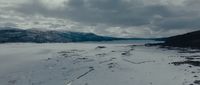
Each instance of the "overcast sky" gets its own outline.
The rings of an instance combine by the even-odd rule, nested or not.
[[[12,27],[16,27],[26,29],[32,28],[43,29],[58,29],[58,30],[62,29],[72,31],[87,32],[91,32],[102,35],[118,37],[162,37],[175,35],[192,31],[196,30],[200,30],[200,0],[0,0],[0,26],[3,27],[7,26]]]

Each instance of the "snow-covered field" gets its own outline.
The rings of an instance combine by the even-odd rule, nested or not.
[[[0,85],[200,85],[200,67],[188,64],[175,65],[169,63],[180,61],[185,61],[186,59],[180,56],[200,55],[200,52],[190,53],[181,53],[176,50],[168,50],[163,48],[153,47],[146,47],[142,45],[135,45],[128,43],[117,43],[113,44],[109,43],[69,43],[57,44],[59,43],[51,44],[37,44],[25,43],[27,44],[20,43],[10,44],[0,44]],[[196,58],[196,62],[198,60],[200,58]]]

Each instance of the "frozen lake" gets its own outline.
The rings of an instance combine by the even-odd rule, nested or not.
[[[193,84],[199,85],[200,69],[197,65],[186,64],[176,65],[170,63],[180,61],[185,61],[186,59],[179,56],[185,56],[200,55],[200,52],[190,53],[182,53],[177,50],[170,50],[163,48],[153,47],[149,47],[143,46],[144,41],[116,41],[112,42],[101,42],[67,43],[52,43],[44,44],[22,43],[18,43],[0,44],[0,85],[188,85]],[[150,42],[149,40],[144,42]],[[197,58],[195,61],[199,61]]]

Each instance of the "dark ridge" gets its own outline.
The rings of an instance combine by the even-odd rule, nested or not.
[[[181,35],[179,35],[171,37],[165,39],[165,43],[161,44],[163,46],[168,46],[177,47],[190,48],[199,49],[200,47],[200,31],[195,31],[193,32],[188,33]]]

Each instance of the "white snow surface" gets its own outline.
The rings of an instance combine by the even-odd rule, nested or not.
[[[187,64],[178,66],[169,63],[176,61],[184,60],[184,58],[176,57],[170,57],[175,56],[186,55],[178,52],[174,50],[164,50],[160,48],[156,47],[146,47],[142,45],[135,46],[131,44],[115,44],[93,43],[61,43],[48,44],[16,43],[11,43],[9,44],[0,44],[0,85],[188,85],[192,83],[196,80],[200,79],[199,77],[192,77],[195,76],[200,76],[200,67],[195,67],[189,68]],[[192,55],[191,53],[187,55]]]

